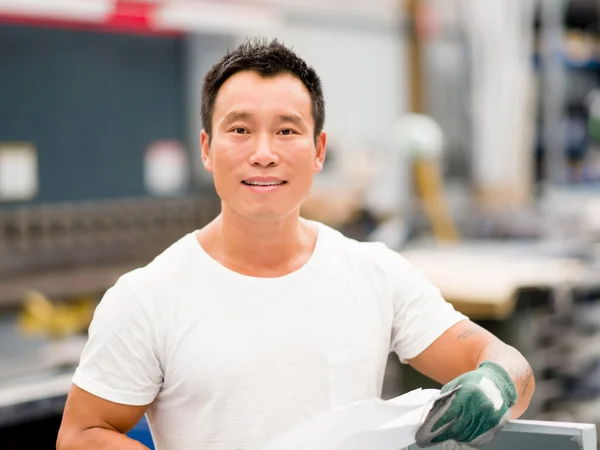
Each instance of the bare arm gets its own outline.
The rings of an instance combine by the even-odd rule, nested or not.
[[[123,405],[107,401],[93,395],[73,385],[68,396],[56,446],[57,450],[95,449],[100,450],[106,449],[133,450],[149,450],[144,445],[125,436],[142,418],[148,406],[135,406]]]
[[[479,362],[487,360],[496,362],[502,366],[510,375],[517,389],[517,393],[518,397],[517,402],[511,410],[511,419],[517,419],[527,410],[535,389],[535,378],[532,370],[529,364],[518,350],[499,341],[486,346],[481,353],[479,357]]]
[[[533,372],[528,362],[516,349],[504,343],[488,331],[467,319],[456,324],[448,330],[421,354],[409,361],[410,365],[420,372],[441,384],[445,384],[462,374],[476,369],[480,363],[487,360],[495,362],[502,366],[510,375],[517,389],[518,400],[511,410],[511,418],[515,419],[519,417],[526,411],[534,391],[535,383]]]

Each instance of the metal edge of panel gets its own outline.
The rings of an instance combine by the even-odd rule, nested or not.
[[[597,434],[595,425],[588,423],[562,422],[527,420],[516,420],[507,423],[503,431],[508,433],[512,432],[521,433],[549,434],[553,435],[570,436],[579,446],[583,450],[597,450]]]
[[[507,423],[503,430],[505,432],[530,432],[544,434],[566,435],[570,435],[577,430],[584,432],[595,432],[596,428],[595,424],[586,423],[564,422],[545,421],[533,420],[522,420],[518,419]]]

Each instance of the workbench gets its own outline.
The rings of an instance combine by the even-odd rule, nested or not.
[[[557,290],[579,285],[590,279],[589,267],[579,258],[560,255],[544,254],[539,245],[522,245],[495,243],[476,243],[472,244],[448,245],[418,248],[409,248],[399,253],[420,269],[429,280],[441,290],[442,295],[460,311],[472,319],[499,320],[507,319],[516,311],[520,292],[531,290]]]

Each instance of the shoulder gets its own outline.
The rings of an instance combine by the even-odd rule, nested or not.
[[[142,303],[147,303],[159,297],[163,294],[172,290],[174,286],[178,285],[181,278],[186,276],[186,268],[190,268],[189,259],[193,254],[195,238],[194,234],[190,233],[182,237],[167,248],[146,265],[130,271],[122,275],[115,285],[125,285]]]
[[[382,242],[374,241],[361,241],[348,237],[341,232],[322,223],[318,223],[319,229],[326,246],[330,249],[334,256],[341,262],[358,266],[362,270],[374,270],[386,276],[396,276],[400,273],[404,272],[408,274],[412,269],[411,264],[398,252],[390,248]]]

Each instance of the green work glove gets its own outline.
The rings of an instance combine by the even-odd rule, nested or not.
[[[476,370],[463,374],[447,384],[442,389],[440,398],[436,400],[431,410],[416,434],[416,442],[419,447],[428,447],[447,441],[453,441],[473,447],[480,447],[489,444],[510,418],[510,410],[517,400],[517,394],[515,385],[506,370],[496,363],[485,360]]]

